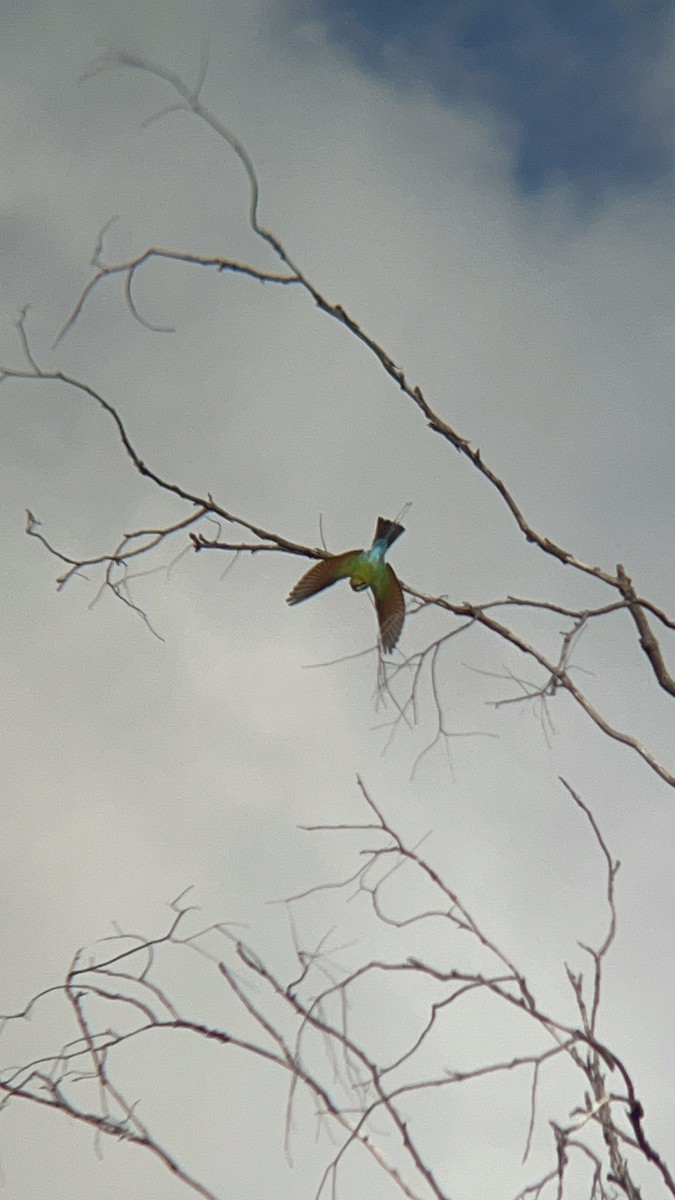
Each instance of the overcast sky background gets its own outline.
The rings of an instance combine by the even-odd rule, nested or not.
[[[410,586],[476,603],[515,593],[588,607],[611,597],[528,548],[496,494],[423,421],[363,348],[295,291],[176,265],[153,264],[136,281],[138,307],[174,335],[153,335],[131,319],[118,280],[101,287],[56,352],[50,344],[87,280],[93,245],[105,220],[119,215],[104,244],[111,261],[160,245],[277,267],[246,226],[247,184],[235,157],[196,119],[182,112],[142,126],[175,97],[158,80],[126,70],[77,81],[101,50],[127,48],[196,79],[203,39],[210,44],[204,101],[242,138],[260,171],[261,215],[320,289],[375,335],[439,411],[508,482],[532,525],[591,563],[625,563],[639,591],[673,613],[675,302],[675,14],[672,3],[365,3],[154,3],[28,3],[3,8],[0,47],[0,363],[21,366],[15,314],[28,302],[31,345],[41,364],[80,376],[118,406],[141,457],[161,474],[292,540],[319,545],[319,518],[332,551],[369,542],[376,520],[413,502],[390,560]],[[610,745],[562,695],[550,705],[555,728],[547,741],[536,709],[485,704],[515,692],[506,671],[539,678],[501,644],[474,631],[446,647],[440,675],[451,742],[411,768],[434,731],[427,694],[418,731],[399,731],[390,749],[374,701],[376,655],[309,670],[374,644],[372,607],[345,587],[293,610],[284,601],[304,562],[266,553],[227,566],[220,554],[185,555],[169,574],[138,581],[136,593],[164,642],[107,594],[90,610],[98,577],[54,590],[60,566],[22,532],[28,507],[60,550],[85,557],[111,550],[123,533],[187,515],[135,475],[106,417],[65,387],[5,382],[0,391],[3,596],[0,1012],[12,1011],[62,976],[75,951],[114,929],[163,933],[171,898],[192,884],[201,919],[246,922],[248,939],[292,976],[291,943],[283,911],[266,903],[355,870],[361,842],[299,832],[298,825],[364,820],[356,773],[411,842],[430,832],[426,851],[478,917],[529,974],[545,1008],[574,1020],[563,964],[587,967],[577,944],[602,938],[606,919],[601,855],[557,780],[562,773],[593,808],[620,868],[619,936],[608,965],[601,1034],[632,1069],[654,1145],[673,1162],[673,955],[675,795],[629,751]],[[314,1196],[326,1142],[298,1139],[293,1170],[283,1157],[284,1089],[241,1059],[153,1048],[127,1060],[131,1087],[185,1163],[225,1196]],[[7,1197],[181,1197],[186,1191],[137,1150],[111,1142],[98,1162],[89,1132],[18,1106],[0,1119],[0,1173]],[[521,1174],[529,1082],[438,1096],[419,1119],[452,1197],[512,1196],[553,1158],[544,1121],[531,1171]],[[627,619],[617,616],[579,642],[579,680],[610,720],[636,734],[674,770],[672,707],[653,688]],[[444,1028],[438,1061],[453,1067],[531,1048],[529,1040],[500,1042],[493,1011],[467,1010]],[[21,1033],[0,1038],[0,1063],[58,1044],[58,1016],[47,1005]],[[449,627],[436,613],[409,618],[401,649],[410,654]],[[342,917],[324,899],[297,912],[308,945]],[[373,933],[359,901],[343,917],[352,937],[372,937],[380,956],[412,953]],[[218,1021],[221,991],[181,974],[175,989],[193,987],[195,1011]],[[513,624],[553,653],[560,621],[518,615]],[[549,1115],[563,1121],[581,1094],[551,1074]],[[341,1194],[390,1197],[394,1191],[358,1167]],[[420,997],[389,995],[393,1012],[411,1027],[428,1012]],[[435,949],[450,966],[465,952],[463,942]],[[660,1196],[656,1178],[640,1171],[646,1195]],[[279,1106],[256,1108],[278,1086]],[[376,1035],[384,1000],[373,996]],[[357,946],[337,960],[357,963]],[[486,1143],[495,1177],[485,1177]]]

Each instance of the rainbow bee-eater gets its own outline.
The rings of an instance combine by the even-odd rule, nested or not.
[[[344,578],[348,578],[352,589],[359,592],[370,588],[373,594],[378,621],[381,646],[386,653],[393,650],[401,634],[405,615],[405,602],[400,584],[392,568],[385,560],[386,551],[404,531],[404,527],[396,522],[379,517],[371,549],[351,550],[319,561],[306,572],[294,587],[287,598],[287,602],[291,605],[301,602]]]

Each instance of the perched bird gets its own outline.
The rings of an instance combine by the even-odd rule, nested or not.
[[[351,550],[319,561],[306,572],[294,587],[287,598],[288,604],[293,605],[312,596],[343,578],[348,578],[353,590],[359,592],[370,588],[373,593],[378,620],[381,646],[386,653],[392,651],[399,639],[403,626],[405,614],[405,602],[400,584],[391,566],[384,561],[385,552],[404,531],[404,527],[396,522],[379,517],[373,542],[370,549]]]

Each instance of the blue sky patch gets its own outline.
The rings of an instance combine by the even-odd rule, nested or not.
[[[509,119],[517,138],[516,181],[523,192],[536,192],[557,181],[574,186],[585,200],[599,199],[607,189],[648,185],[672,169],[672,152],[645,104],[645,89],[651,87],[650,75],[662,48],[669,18],[675,14],[672,0],[409,0],[312,0],[312,10],[332,38],[348,48],[363,65],[397,82],[423,80],[449,103],[486,104]]]

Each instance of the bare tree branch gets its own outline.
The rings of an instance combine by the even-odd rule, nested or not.
[[[543,1122],[536,1103],[540,1072],[571,1068],[592,1091],[566,1119],[548,1118],[554,1137],[555,1166],[519,1192],[520,1197],[539,1195],[554,1181],[562,1188],[570,1153],[580,1154],[591,1164],[592,1195],[604,1196],[598,1182],[604,1170],[602,1156],[583,1135],[599,1127],[606,1147],[609,1177],[629,1200],[640,1200],[627,1155],[643,1159],[656,1168],[669,1193],[675,1196],[675,1184],[664,1161],[644,1135],[644,1115],[633,1079],[618,1054],[598,1040],[595,1030],[601,1002],[601,973],[617,927],[614,880],[618,868],[589,807],[565,781],[565,790],[585,816],[605,861],[610,925],[598,949],[590,951],[595,971],[588,1002],[583,978],[567,968],[580,1018],[578,1027],[540,1009],[524,971],[473,916],[450,883],[416,849],[408,845],[361,782],[360,789],[369,819],[362,824],[319,828],[381,835],[383,845],[360,852],[366,863],[340,884],[322,883],[291,902],[325,893],[337,896],[339,919],[340,891],[356,882],[370,899],[377,922],[411,932],[411,947],[419,944],[420,930],[440,921],[464,934],[498,963],[497,975],[466,967],[441,968],[412,954],[393,962],[365,954],[362,964],[348,971],[340,967],[325,935],[310,952],[303,949],[295,917],[290,924],[299,969],[286,983],[259,954],[223,923],[191,931],[183,926],[193,907],[175,900],[168,930],[155,938],[121,933],[98,944],[93,954],[77,953],[62,985],[39,993],[20,1012],[3,1016],[0,1030],[27,1019],[41,998],[63,995],[74,1018],[75,1034],[58,1052],[0,1072],[0,1110],[18,1099],[50,1107],[106,1136],[123,1138],[152,1153],[193,1192],[210,1200],[222,1199],[177,1162],[126,1095],[116,1078],[116,1050],[157,1030],[189,1033],[283,1070],[288,1077],[287,1139],[291,1124],[291,1107],[300,1088],[318,1104],[318,1121],[328,1121],[342,1133],[323,1170],[316,1197],[329,1187],[336,1196],[340,1166],[354,1147],[361,1146],[407,1200],[450,1199],[418,1137],[423,1127],[407,1110],[410,1098],[458,1087],[490,1076],[507,1081],[523,1068],[533,1072],[523,1163],[528,1159],[536,1126]],[[474,1065],[459,1068],[438,1063],[433,1073],[416,1067],[431,1032],[450,1007],[485,994],[527,1020],[540,1045],[530,1052],[482,1062],[478,1043]],[[383,1064],[351,1032],[350,1011],[365,978],[384,997],[378,981],[404,976],[436,982],[441,990],[413,1037]],[[237,1030],[236,1021],[223,1030],[182,1012],[178,997],[170,995],[161,975],[171,966],[167,955],[179,950],[197,955],[213,966],[244,1015],[260,1032],[259,1042]],[[410,866],[430,883],[441,902],[398,918],[389,912],[381,890],[394,871]],[[99,1108],[81,1107],[72,1096],[72,1081],[87,1077],[98,1083]],[[118,1018],[101,1030],[92,1023],[90,1005],[102,1000]],[[619,1074],[626,1092],[607,1089],[606,1072]],[[228,953],[212,949],[216,934]]]

